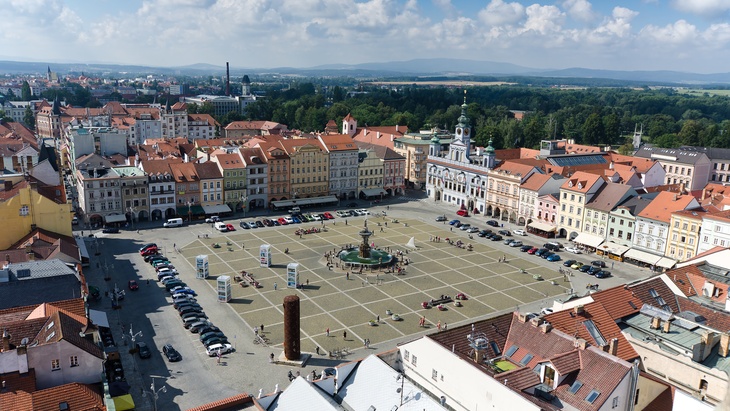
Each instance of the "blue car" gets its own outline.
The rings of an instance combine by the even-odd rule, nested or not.
[[[460,220],[456,219],[449,221],[449,225],[453,225],[452,226],[457,224],[460,223]]]
[[[295,216],[293,216],[291,217],[294,222],[298,224],[302,222],[300,218]]]
[[[552,254],[548,256],[546,260],[551,262],[560,261],[561,259],[560,255],[556,254]]]
[[[178,295],[183,294],[188,295],[197,296],[197,293],[193,290],[189,288],[182,288],[184,289],[176,290],[175,292],[172,296],[173,298]]]

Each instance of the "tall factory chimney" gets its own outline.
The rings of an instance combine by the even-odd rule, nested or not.
[[[229,62],[226,62],[226,96],[230,96],[230,79]]]

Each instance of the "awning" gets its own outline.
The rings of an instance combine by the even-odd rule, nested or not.
[[[135,404],[131,395],[129,394],[128,394],[112,398],[116,411],[135,410]]]
[[[105,312],[91,309],[89,309],[89,317],[92,323],[98,326],[103,327],[109,328],[108,318]]]
[[[292,207],[294,204],[294,202],[290,200],[282,200],[278,201],[272,201],[272,204],[276,207],[278,208],[283,207]]]
[[[225,204],[220,204],[222,205],[213,205],[203,206],[203,207],[205,214],[211,214],[228,213],[232,212],[229,206]]]
[[[275,208],[298,206],[312,206],[329,204],[333,204],[338,202],[338,197],[334,196],[325,196],[309,198],[299,198],[290,200],[271,201]]]
[[[205,214],[205,212],[202,206],[198,205],[193,205],[189,207],[186,205],[182,205],[184,206],[178,206],[176,207],[177,215],[179,216],[183,216],[188,215],[189,211],[192,215],[200,215]]]
[[[624,254],[624,258],[628,258],[652,265],[656,264],[662,257],[646,252],[635,249],[630,249]]]
[[[127,220],[126,216],[124,215],[117,214],[113,215],[109,215],[105,217],[105,222],[108,223],[117,223],[126,222]]]
[[[585,245],[593,248],[597,248],[606,240],[603,238],[592,234],[584,233],[580,233],[573,241],[577,243]]]
[[[530,223],[529,222],[528,226],[541,231],[548,232],[552,232],[556,231],[556,227],[546,223],[536,222],[538,221],[534,221]]]
[[[604,250],[611,254],[620,256],[624,254],[625,252],[629,250],[629,247],[618,244],[611,242],[606,242],[601,245],[600,249]]]
[[[383,195],[387,195],[386,191],[380,188],[375,188],[371,189],[364,189],[360,191],[367,197]]]
[[[655,265],[659,267],[669,269],[673,267],[677,262],[676,260],[670,258],[664,257],[657,261]]]
[[[200,215],[205,214],[205,212],[202,206],[198,205],[193,205],[190,209],[193,215]]]

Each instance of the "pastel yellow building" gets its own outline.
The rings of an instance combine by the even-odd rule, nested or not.
[[[696,255],[700,239],[700,229],[703,217],[707,212],[701,208],[691,210],[681,210],[672,213],[669,228],[668,239],[666,249],[664,255],[679,262],[688,260]]]
[[[283,139],[279,142],[290,158],[290,173],[291,183],[290,187],[291,193],[290,198],[303,198],[327,196],[329,192],[329,187],[328,176],[329,154],[319,140],[315,139]]]
[[[20,177],[17,182],[6,178],[0,194],[0,219],[3,223],[2,235],[0,235],[0,250],[6,249],[36,228],[42,228],[63,235],[72,236],[72,206],[64,201],[56,201],[39,193],[35,184],[24,180]]]

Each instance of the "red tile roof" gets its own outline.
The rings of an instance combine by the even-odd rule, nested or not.
[[[254,399],[249,394],[243,393],[214,402],[190,409],[187,411],[228,411],[241,410],[243,405],[254,404]]]
[[[636,216],[659,221],[669,223],[671,219],[671,213],[680,210],[687,209],[696,199],[690,195],[681,195],[669,192],[661,192]]]
[[[66,402],[69,410],[76,411],[102,411],[106,410],[100,389],[96,386],[77,383],[71,383],[41,390],[28,392],[28,391],[15,390],[6,392],[0,392],[0,410],[25,411],[58,411],[60,402]]]
[[[603,179],[602,176],[586,172],[579,171],[574,173],[571,177],[566,180],[561,187],[561,189],[568,190],[574,192],[586,193],[599,180]]]

